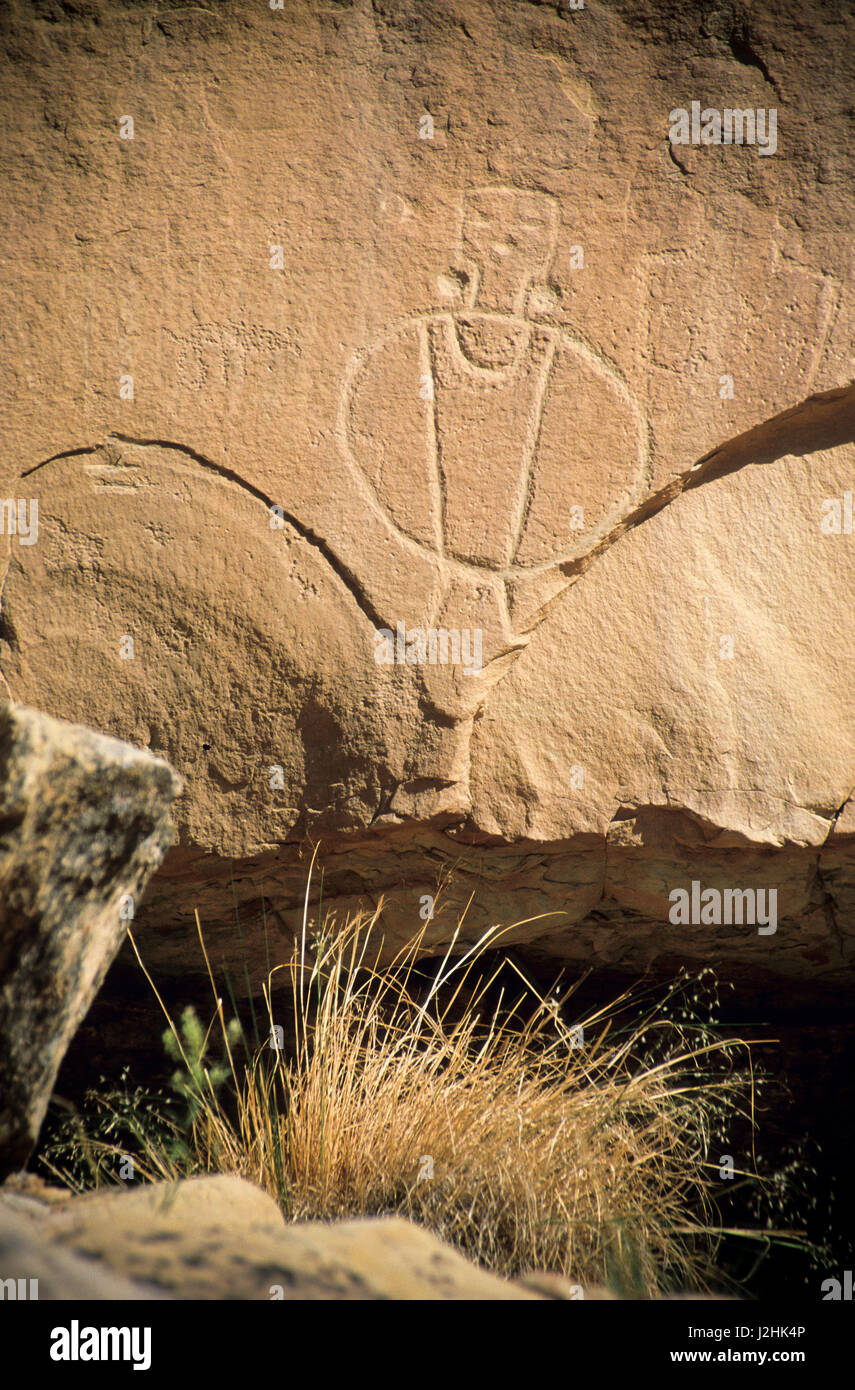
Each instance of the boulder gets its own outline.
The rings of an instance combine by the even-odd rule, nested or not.
[[[63,1055],[121,944],[150,875],[159,864],[174,832],[168,815],[180,787],[180,779],[165,762],[114,739],[15,705],[0,706],[0,1178],[23,1166],[33,1149]]]
[[[429,1232],[402,1218],[361,1219],[338,1222],[286,1223],[274,1199],[246,1180],[219,1174],[86,1196],[51,1209],[39,1221],[40,1241],[87,1258],[135,1283],[145,1282],[174,1297],[185,1299],[297,1300],[448,1299],[522,1300],[545,1296],[481,1270]]]
[[[126,1279],[108,1266],[63,1249],[44,1239],[37,1213],[19,1214],[0,1190],[0,1296],[5,1301],[83,1301],[100,1300],[135,1301],[168,1298],[167,1294],[153,1284],[147,1285]]]

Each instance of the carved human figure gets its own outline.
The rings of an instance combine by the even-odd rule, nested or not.
[[[501,187],[474,189],[463,198],[459,230],[460,255],[467,272],[467,291],[458,307],[417,317],[394,329],[353,364],[345,391],[345,444],[375,503],[403,543],[430,555],[436,569],[436,584],[432,612],[411,612],[402,593],[399,613],[388,616],[424,628],[482,632],[483,668],[424,663],[418,666],[431,701],[452,718],[466,718],[527,640],[545,598],[555,591],[556,564],[571,557],[633,503],[646,478],[646,430],[641,414],[615,368],[561,328],[536,320],[537,292],[556,253],[560,217],[556,201],[544,193]]]

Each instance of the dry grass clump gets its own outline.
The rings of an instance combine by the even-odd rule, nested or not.
[[[179,1031],[170,1020],[172,1050],[184,1065],[180,1085],[190,1106],[190,1170],[238,1173],[273,1193],[291,1219],[326,1219],[397,1212],[425,1225],[492,1270],[509,1275],[532,1269],[559,1270],[581,1283],[605,1283],[623,1292],[647,1297],[670,1287],[709,1287],[715,1276],[715,1165],[707,1161],[709,1141],[724,1116],[739,1113],[747,1082],[732,1062],[740,1043],[713,1040],[655,1006],[622,1030],[618,1023],[628,997],[570,1027],[562,1017],[563,999],[542,996],[519,972],[520,995],[485,1005],[496,975],[483,974],[483,955],[500,933],[488,932],[476,946],[455,957],[460,926],[425,997],[416,988],[420,935],[389,967],[378,968],[377,914],[336,925],[332,919],[312,938],[305,927],[292,962],[271,972],[264,994],[271,1026],[275,1024],[271,987],[279,970],[287,972],[294,1023],[290,1049],[258,1045],[241,1064],[236,1061],[237,1029],[225,1025],[221,999],[216,999],[225,1061],[219,1072],[203,1060],[210,1040],[190,1012]],[[152,1176],[176,1169],[162,1152],[150,1155]],[[220,1095],[226,1074],[232,1083],[230,1101]]]
[[[114,1182],[130,1134],[136,1143],[134,1176],[151,1179],[214,1171],[246,1176],[275,1196],[290,1219],[324,1219],[394,1213],[410,1216],[492,1270],[508,1275],[536,1269],[562,1272],[582,1284],[605,1283],[627,1295],[649,1297],[673,1287],[708,1288],[716,1284],[718,1153],[709,1143],[754,1100],[748,1075],[735,1064],[748,1045],[716,1038],[671,1007],[684,985],[644,1010],[630,994],[571,1025],[565,1021],[567,998],[541,994],[514,965],[520,988],[513,998],[485,968],[485,954],[503,934],[495,929],[458,956],[459,927],[428,988],[418,971],[421,934],[388,966],[381,967],[377,914],[312,930],[306,916],[293,960],[270,971],[264,993],[271,1030],[276,1026],[273,986],[285,982],[291,1004],[290,1045],[275,1051],[264,1038],[251,1045],[235,1018],[227,1025],[201,933],[200,940],[217,1005],[207,1033],[189,1008],[177,1028],[166,1010],[168,1047],[180,1067],[172,1081],[187,1106],[183,1121],[167,1120],[139,1089],[119,1113],[112,1102],[99,1140],[79,1136],[91,1180]],[[221,1033],[221,1059],[210,1059],[213,1024]]]

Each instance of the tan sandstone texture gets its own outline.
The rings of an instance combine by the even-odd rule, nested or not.
[[[186,779],[175,813],[179,839],[151,886],[139,927],[149,962],[175,972],[199,963],[191,911],[198,906],[216,958],[263,974],[265,922],[275,956],[291,948],[312,846],[320,840],[325,902],[341,911],[386,897],[385,929],[393,946],[420,926],[420,903],[449,875],[428,928],[428,945],[444,942],[472,891],[468,930],[529,918],[514,937],[572,961],[636,970],[666,957],[718,962],[789,988],[844,986],[855,959],[855,730],[851,492],[855,484],[854,13],[841,4],[775,0],[754,9],[587,0],[583,8],[511,0],[287,0],[281,11],[251,0],[184,6],[12,0],[4,9],[2,205],[10,223],[2,297],[3,497],[21,500],[24,529],[5,527],[0,665],[11,695],[164,755]],[[693,103],[777,111],[777,148],[669,144],[669,112]],[[691,885],[777,891],[777,927],[672,924],[669,894]]]
[[[182,784],[165,762],[111,738],[20,708],[0,705],[0,1178],[23,1166],[34,1146],[62,1058],[121,944],[149,876],[159,864],[173,834],[167,813]]]
[[[26,1297],[30,1280],[37,1280],[40,1300],[212,1299],[282,1301],[306,1300],[615,1301],[620,1295],[604,1286],[580,1284],[557,1273],[536,1270],[509,1280],[483,1270],[429,1231],[401,1217],[365,1218],[334,1222],[286,1223],[275,1201],[252,1183],[234,1176],[214,1175],[74,1197],[22,1173],[0,1187],[0,1280],[13,1280],[16,1288],[5,1297]],[[667,1294],[666,1299],[721,1300],[720,1294]]]
[[[188,1299],[292,1300],[301,1299],[527,1300],[568,1297],[569,1282],[543,1275],[543,1288],[503,1279],[483,1271],[427,1231],[401,1218],[287,1224],[273,1199],[248,1182],[235,1177],[211,1176],[92,1195],[49,1207],[30,1200],[23,1212],[0,1189],[0,1275],[11,1277],[34,1250],[39,1255],[37,1268],[50,1274],[50,1261],[57,1255],[57,1272],[42,1297],[125,1298],[160,1296]],[[65,1293],[63,1281],[75,1275],[80,1282]]]

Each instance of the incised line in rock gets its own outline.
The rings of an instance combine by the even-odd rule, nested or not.
[[[553,565],[572,584],[625,535],[660,513],[685,493],[735,473],[750,464],[767,464],[787,455],[799,456],[855,442],[855,382],[814,395],[715,447],[684,472],[674,477],[620,520],[583,555]],[[363,590],[360,580],[336,553],[332,544],[283,508],[283,516],[296,532],[321,554],[375,628],[385,627],[385,622]],[[131,445],[157,447],[183,453],[203,467],[241,488],[269,508],[281,505],[224,464],[217,463],[184,444],[153,438],[137,438],[114,432],[108,437]],[[103,443],[67,449],[35,465],[20,476],[29,477],[52,462],[97,451]],[[532,634],[566,591],[566,587],[540,607],[523,633]]]
[[[113,431],[107,438],[141,447],[156,447],[181,453],[191,458],[203,468],[220,476],[236,485],[270,509],[276,506],[282,512],[283,518],[296,532],[322,555],[354,599],[360,609],[375,627],[382,627],[384,622],[363,591],[356,577],[336,554],[327,541],[257,487],[223,464],[213,461],[187,445],[156,438],[138,438]],[[21,477],[28,477],[49,464],[65,458],[96,452],[105,446],[100,442],[93,445],[67,450],[40,462],[24,472]],[[2,595],[0,595],[0,612],[2,612]]]

